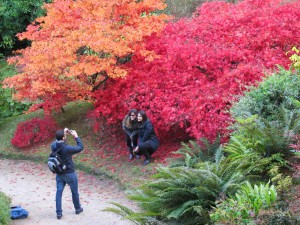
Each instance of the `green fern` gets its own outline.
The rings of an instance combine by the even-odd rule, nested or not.
[[[216,200],[225,196],[225,195],[234,193],[243,182],[245,178],[242,174],[236,172],[228,165],[224,157],[215,157],[215,162],[200,162],[195,164],[195,168],[185,167],[176,167],[172,168],[160,166],[157,170],[157,174],[153,175],[153,179],[144,183],[136,191],[131,191],[128,197],[137,203],[140,208],[140,212],[135,212],[117,203],[112,203],[118,208],[107,208],[105,211],[113,212],[136,224],[150,224],[189,225],[206,224],[210,222],[209,211],[215,204]]]
[[[190,140],[187,145],[187,143],[181,143],[181,147],[178,151],[174,152],[174,154],[181,155],[183,157],[177,159],[172,162],[171,161],[170,167],[183,166],[190,167],[194,167],[196,163],[208,161],[212,162],[215,161],[215,157],[219,157],[223,156],[223,153],[220,141],[220,140],[219,136],[215,141],[211,143],[205,138],[201,138],[198,142],[193,140]]]
[[[259,213],[260,209],[268,209],[273,207],[275,202],[277,199],[277,194],[276,190],[274,186],[270,186],[269,183],[256,185],[253,186],[247,181],[237,192],[234,196],[225,200],[218,204],[216,208],[212,211],[211,215],[213,222],[222,222],[228,224],[255,224],[253,220]]]
[[[131,221],[133,224],[140,225],[148,225],[152,224],[161,225],[167,225],[155,219],[156,214],[152,213],[145,213],[135,212],[127,207],[122,205],[118,203],[110,203],[116,207],[108,207],[101,211],[107,212],[111,212],[121,216],[122,219]]]
[[[292,143],[294,135],[300,131],[300,113],[296,110],[288,110],[282,107],[279,107],[278,114],[278,120],[271,122],[263,118],[257,116],[253,116],[246,119],[238,119],[235,126],[236,130],[232,135],[228,144],[224,147],[224,151],[228,156],[228,160],[232,163],[236,165],[238,169],[243,170],[247,174],[262,174],[266,173],[276,166],[284,167],[288,168],[288,161],[292,154],[290,144]]]

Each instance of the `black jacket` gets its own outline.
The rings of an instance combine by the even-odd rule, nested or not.
[[[152,124],[149,119],[139,124],[138,132],[139,136],[138,135],[139,141],[139,143],[146,142],[148,142],[151,146],[154,152],[157,148],[158,148],[160,144],[159,139],[158,139]]]
[[[58,150],[61,146],[62,147],[62,151],[61,149],[58,154],[60,155],[62,160],[64,160],[65,163],[66,161],[67,167],[67,171],[66,169],[65,173],[71,173],[75,172],[75,168],[74,163],[72,159],[72,155],[76,154],[82,151],[83,149],[83,145],[80,138],[78,137],[76,138],[75,138],[77,145],[75,146],[68,145],[63,141],[54,141],[51,145],[51,150],[54,151]]]

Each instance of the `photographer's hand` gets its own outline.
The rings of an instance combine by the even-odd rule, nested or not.
[[[74,130],[69,130],[69,133],[75,138],[79,137],[78,136],[77,132]]]

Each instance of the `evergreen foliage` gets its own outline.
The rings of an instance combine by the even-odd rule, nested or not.
[[[45,12],[42,8],[43,2],[51,2],[51,0],[0,0],[0,19],[1,23],[0,24],[0,52],[6,55],[10,54],[13,49],[17,49],[28,46],[29,42],[27,41],[21,41],[17,39],[16,35],[17,33],[25,31],[27,26],[38,17],[43,15]]]
[[[174,152],[175,155],[181,155],[181,157],[176,159],[171,162],[170,167],[183,166],[190,167],[194,167],[196,163],[208,161],[213,162],[216,160],[216,157],[221,157],[223,154],[223,152],[220,141],[220,137],[216,138],[214,142],[213,141],[211,144],[209,140],[205,138],[201,138],[198,142],[193,140],[189,140],[188,144],[183,142],[180,144],[182,145],[180,149]]]
[[[281,168],[288,167],[289,165],[288,161],[292,154],[290,145],[293,141],[294,134],[298,133],[300,129],[300,121],[299,123],[300,116],[298,112],[293,111],[289,111],[283,108],[279,110],[281,116],[277,116],[280,120],[271,122],[259,117],[255,116],[242,120],[244,119],[237,120],[235,133],[231,137],[229,143],[224,148],[224,150],[228,155],[227,159],[236,164],[237,168],[244,170],[253,175],[262,175],[270,172],[271,169],[277,166]]]
[[[259,174],[261,175],[266,173],[270,175],[272,170],[277,167],[281,168],[285,167],[289,167],[289,163],[292,153],[292,145],[295,141],[295,137],[300,131],[300,112],[298,103],[300,96],[299,86],[300,84],[300,77],[289,70],[282,69],[278,72],[267,78],[256,87],[252,87],[245,94],[231,109],[231,113],[236,122],[232,127],[234,131],[231,136],[229,143],[225,146],[225,151],[228,155],[228,160],[236,164],[238,168],[242,168],[253,174]],[[274,173],[272,176],[276,176]]]
[[[230,111],[231,115],[235,118],[246,118],[252,115],[258,115],[263,118],[272,121],[277,120],[279,116],[282,116],[277,108],[283,107],[286,109],[291,110],[300,109],[295,105],[295,101],[300,101],[300,78],[299,74],[294,72],[290,70],[286,70],[280,67],[279,66],[279,71],[266,78],[256,87],[254,86],[250,87],[248,91],[244,92],[244,95],[239,97],[239,100],[231,107]]]
[[[7,196],[2,192],[0,192],[0,224],[3,225],[9,225],[11,223],[10,214],[10,203],[11,201],[9,197]]]
[[[137,202],[142,211],[139,213],[142,217],[146,214],[155,216],[155,219],[167,224],[183,224],[188,225],[205,224],[209,222],[209,211],[215,204],[215,200],[224,198],[226,195],[234,193],[245,178],[241,173],[237,172],[233,168],[228,165],[224,157],[220,157],[214,162],[199,162],[194,168],[186,167],[176,167],[172,168],[166,167],[162,167],[158,168],[158,173],[153,176],[153,180],[147,182],[142,185],[135,191],[131,192],[129,198]],[[132,218],[129,213],[128,217]]]
[[[19,102],[16,101],[12,99],[12,92],[14,92],[10,89],[3,89],[2,86],[1,82],[2,82],[4,78],[9,77],[15,74],[17,72],[16,71],[13,66],[8,65],[4,60],[0,59],[0,113],[0,121],[4,119],[5,118],[18,115],[22,113],[28,109],[31,104],[28,102],[24,101],[23,103]]]
[[[253,222],[256,216],[257,217],[261,209],[267,209],[271,208],[274,204],[277,198],[277,193],[274,185],[266,184],[261,184],[252,186],[249,182],[246,182],[237,192],[232,198],[229,198],[217,205],[216,209],[211,214],[212,220],[215,222],[220,222],[234,224],[257,224]]]

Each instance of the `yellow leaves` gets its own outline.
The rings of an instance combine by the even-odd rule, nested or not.
[[[292,50],[293,51],[296,53],[292,55],[289,59],[292,61],[294,69],[295,68],[300,69],[300,54],[299,56],[300,50],[295,47],[293,47]]]

